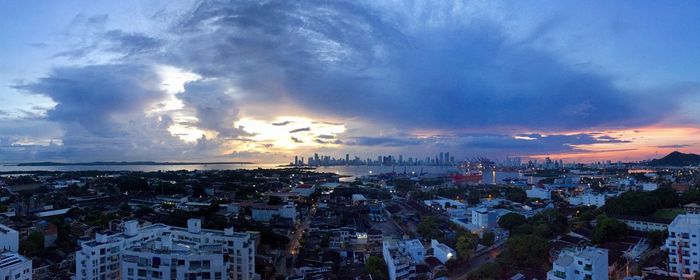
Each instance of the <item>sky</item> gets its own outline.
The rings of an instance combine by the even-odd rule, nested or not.
[[[486,157],[552,158],[578,162],[605,160],[637,161],[662,156],[674,150],[700,153],[700,52],[700,2],[694,1],[364,1],[39,1],[0,1],[0,162],[57,161],[71,162],[125,160],[289,162],[296,155],[307,157],[315,152],[343,157],[346,153],[363,158],[390,154],[423,158],[446,150],[458,159]]]

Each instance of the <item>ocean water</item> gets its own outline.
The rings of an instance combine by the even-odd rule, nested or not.
[[[270,168],[284,168],[274,164],[215,164],[211,165],[199,164],[193,164],[191,165],[81,165],[59,166],[27,166],[5,165],[0,165],[0,172],[15,172],[20,173],[30,171],[113,171],[141,171],[146,172],[188,170],[188,171],[197,170],[224,170]],[[358,177],[376,174],[394,172],[399,173],[420,174],[421,172],[431,174],[443,174],[447,172],[455,172],[459,170],[452,166],[322,166],[314,169],[319,172],[329,172],[344,176],[341,181],[351,181]],[[529,183],[534,183],[536,178],[523,176],[523,174],[516,172],[484,171],[483,176],[482,183],[491,184],[502,183],[504,178],[527,178]]]

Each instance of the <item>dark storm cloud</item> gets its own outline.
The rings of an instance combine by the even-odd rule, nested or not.
[[[641,99],[637,94],[617,87],[611,77],[579,66],[566,63],[553,54],[508,41],[499,28],[490,22],[402,31],[397,23],[387,21],[376,11],[354,2],[250,2],[246,1],[216,2],[207,1],[198,6],[174,31],[184,35],[178,45],[183,51],[172,57],[173,61],[190,66],[197,72],[208,76],[231,77],[239,87],[250,93],[249,101],[265,101],[283,95],[302,105],[313,104],[313,109],[346,117],[355,117],[409,128],[486,128],[537,127],[544,130],[577,129],[596,127],[630,127],[658,122],[677,106],[672,99],[648,95]]]
[[[344,143],[342,141],[338,139],[332,140],[327,140],[319,138],[315,138],[314,141],[315,142],[319,144],[340,144]]]
[[[576,146],[609,143],[627,143],[630,141],[615,138],[607,135],[599,136],[595,134],[581,133],[568,135],[562,134],[543,135],[539,134],[520,134],[515,137],[497,134],[477,134],[456,136],[450,143],[457,143],[456,146],[465,149],[473,149],[485,152],[494,152],[506,154],[513,154],[530,155],[534,154],[551,153],[579,152],[586,151]]]
[[[295,143],[303,143],[303,141],[295,137],[291,137],[291,140]]]
[[[292,123],[292,121],[284,121],[282,122],[272,123],[273,126],[285,126]]]
[[[354,146],[375,146],[398,147],[416,145],[423,143],[423,142],[417,139],[401,137],[354,137],[347,140],[344,144]]]
[[[293,133],[304,132],[311,131],[310,127],[303,127],[305,128],[301,128],[290,130],[289,133]]]
[[[159,78],[151,68],[143,65],[121,64],[101,65],[79,67],[66,67],[54,69],[48,76],[40,79],[33,83],[17,86],[17,88],[33,93],[45,95],[58,104],[47,112],[47,119],[64,124],[68,127],[78,126],[94,135],[107,137],[123,133],[118,123],[127,120],[130,114],[142,114],[143,110],[158,100],[163,98],[164,94],[158,87]]]

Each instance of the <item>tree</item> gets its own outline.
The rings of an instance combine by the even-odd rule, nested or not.
[[[649,240],[651,248],[652,247],[656,247],[662,245],[665,240],[666,240],[667,236],[667,231],[651,231],[647,233],[647,239]]]
[[[480,200],[480,195],[478,190],[470,190],[468,194],[468,196],[467,200],[470,205],[474,205],[479,204]]]
[[[20,245],[22,254],[30,257],[43,255],[44,251],[44,236],[42,232],[38,231],[33,231],[35,232],[30,233],[27,239],[21,242]]]
[[[506,229],[510,231],[511,231],[521,225],[526,223],[526,219],[525,216],[515,213],[508,213],[504,215],[498,220],[498,223],[499,227]]]
[[[511,237],[506,243],[506,250],[499,256],[499,260],[506,266],[520,268],[544,268],[548,261],[550,251],[548,240],[535,235],[523,235]]]
[[[536,225],[540,223],[543,223],[548,225],[551,231],[552,235],[556,235],[564,233],[568,230],[568,221],[566,217],[560,212],[554,209],[549,209],[536,214],[532,219],[532,224]]]
[[[481,244],[488,247],[493,245],[495,241],[495,233],[491,231],[487,231],[483,233],[481,240]]]
[[[386,266],[383,260],[376,256],[370,256],[365,263],[365,268],[372,277],[372,279],[388,279],[387,275],[388,275]]]
[[[598,244],[606,242],[616,241],[623,237],[627,234],[628,229],[626,224],[617,220],[618,219],[611,218],[604,215],[598,216],[597,223],[596,228],[595,228],[591,239],[593,243]]]
[[[421,220],[417,226],[416,230],[423,238],[428,239],[434,239],[438,234],[438,223],[437,219],[433,216],[429,216],[422,219]]]
[[[281,205],[282,203],[282,199],[280,197],[276,196],[270,196],[268,200],[268,205]]]
[[[526,235],[531,234],[534,232],[534,228],[532,225],[528,224],[522,224],[514,229],[511,233],[510,235],[512,236],[521,235]]]
[[[526,192],[522,189],[518,188],[511,188],[507,190],[506,195],[506,199],[507,199],[514,202],[523,203],[527,200],[527,196]]]
[[[481,279],[490,280],[494,280],[503,279],[503,270],[498,263],[485,263],[480,266],[475,270],[467,274],[467,280],[477,280]]]
[[[469,232],[461,232],[456,240],[456,244],[455,249],[457,252],[459,257],[465,260],[470,259],[475,249],[477,244],[477,240],[476,236]]]

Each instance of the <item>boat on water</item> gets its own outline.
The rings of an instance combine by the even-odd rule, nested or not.
[[[477,182],[482,181],[483,177],[483,175],[481,171],[469,171],[465,172],[455,173],[449,174],[449,176],[452,180],[455,183],[460,183]]]

